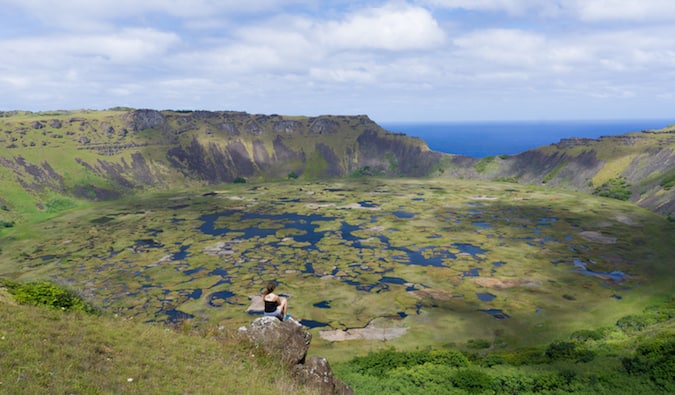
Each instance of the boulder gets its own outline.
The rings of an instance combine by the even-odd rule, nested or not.
[[[268,353],[272,355],[278,355],[283,362],[291,366],[298,364],[304,363],[307,352],[312,336],[303,326],[293,321],[281,321],[274,317],[262,317],[254,320],[246,332],[251,341],[262,348]]]
[[[312,337],[305,327],[293,319],[282,321],[274,317],[262,317],[254,320],[249,327],[241,327],[240,331],[245,332],[250,340],[271,355],[277,355],[289,368],[292,374],[298,382],[322,394],[353,395],[353,390],[345,383],[333,376],[332,370],[327,360],[323,357],[313,356],[305,361],[306,356]]]
[[[325,358],[317,356],[312,356],[307,360],[305,364],[298,364],[293,367],[293,373],[300,383],[317,390],[321,394],[349,395],[354,394],[352,389],[345,383],[333,376],[332,370],[328,362]]]

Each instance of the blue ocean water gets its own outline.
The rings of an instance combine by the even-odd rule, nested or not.
[[[509,121],[428,123],[403,123],[383,122],[379,123],[383,128],[392,132],[398,132],[423,139],[432,150],[446,153],[470,156],[478,158],[506,154],[511,155],[558,142],[562,139],[576,137],[595,138],[653,129],[659,129],[675,124],[675,120],[662,120],[591,120],[569,121]]]

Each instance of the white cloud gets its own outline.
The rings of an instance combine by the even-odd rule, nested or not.
[[[568,2],[571,7],[575,9],[581,19],[589,21],[621,20],[626,21],[653,21],[664,20],[675,21],[675,2],[671,0],[574,0]]]
[[[321,39],[325,45],[343,48],[361,49],[406,50],[419,50],[437,47],[444,42],[445,34],[431,14],[426,9],[404,5],[387,5],[379,8],[364,9],[347,16],[344,20],[329,22],[318,28]]]

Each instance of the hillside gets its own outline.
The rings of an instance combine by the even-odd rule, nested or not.
[[[301,177],[308,179],[351,176],[396,176],[413,177],[434,176],[550,185],[627,200],[665,215],[675,215],[675,128],[594,139],[564,139],[560,143],[509,156],[478,159],[430,151],[422,140],[384,130],[366,116],[329,116],[309,117],[247,114],[242,112],[174,111],[137,110],[121,108],[107,111],[63,111],[36,113],[16,111],[0,113],[0,226],[23,220],[26,215],[37,218],[91,201],[111,200],[145,191],[169,190],[247,180],[270,180]]]
[[[227,393],[250,394],[273,393],[315,393],[296,383],[289,373],[274,356],[270,357],[239,337],[236,331],[211,328],[196,330],[186,326],[170,329],[165,326],[145,324],[108,315],[98,316],[28,305],[17,305],[0,285],[0,394],[160,394],[208,394]]]
[[[60,210],[77,205],[82,200],[92,201],[111,200],[142,191],[165,190],[231,182],[235,180],[342,177],[353,174],[417,177],[427,175],[442,155],[429,150],[424,142],[404,135],[386,132],[366,116],[291,117],[276,115],[255,115],[239,112],[167,111],[118,109],[109,111],[63,111],[46,113],[12,112],[0,113],[0,183],[3,191],[0,196],[1,220],[7,222],[18,220],[20,215]]]
[[[558,188],[565,188],[629,201],[667,216],[675,217],[675,143],[675,126],[659,130],[644,131],[614,136],[605,136],[598,139],[580,138],[572,138],[562,139],[559,143],[542,147],[511,156],[491,157],[445,166],[447,176],[552,186]]]

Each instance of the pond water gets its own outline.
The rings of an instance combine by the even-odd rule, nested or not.
[[[327,327],[328,325],[327,323],[319,322],[320,321],[308,320],[304,319],[299,321],[303,326],[310,328]]]
[[[465,270],[462,274],[462,277],[478,277],[480,276],[479,271],[482,269],[478,268],[473,268],[466,271]]]
[[[477,296],[479,300],[485,302],[489,302],[493,301],[496,297],[497,296],[490,293],[476,293]]]
[[[235,294],[229,291],[219,291],[213,293],[209,295],[209,299],[208,304],[213,307],[218,307],[229,298],[235,295]],[[220,303],[217,302],[220,301]]]
[[[407,219],[414,218],[415,216],[415,214],[407,212],[401,211],[395,211],[391,213],[398,218]]]
[[[325,309],[329,309],[331,308],[330,303],[330,301],[321,301],[323,302],[315,303],[313,306],[317,308]]]
[[[500,320],[504,320],[510,318],[509,316],[500,309],[490,309],[486,310],[478,310],[480,311],[493,316],[495,319]]]
[[[587,265],[582,261],[578,258],[574,258],[574,265],[577,269],[574,271],[584,275],[598,277],[602,279],[606,279],[615,281],[620,282],[624,280],[626,276],[623,272],[619,271],[605,272],[600,272],[594,271],[587,269]]]

